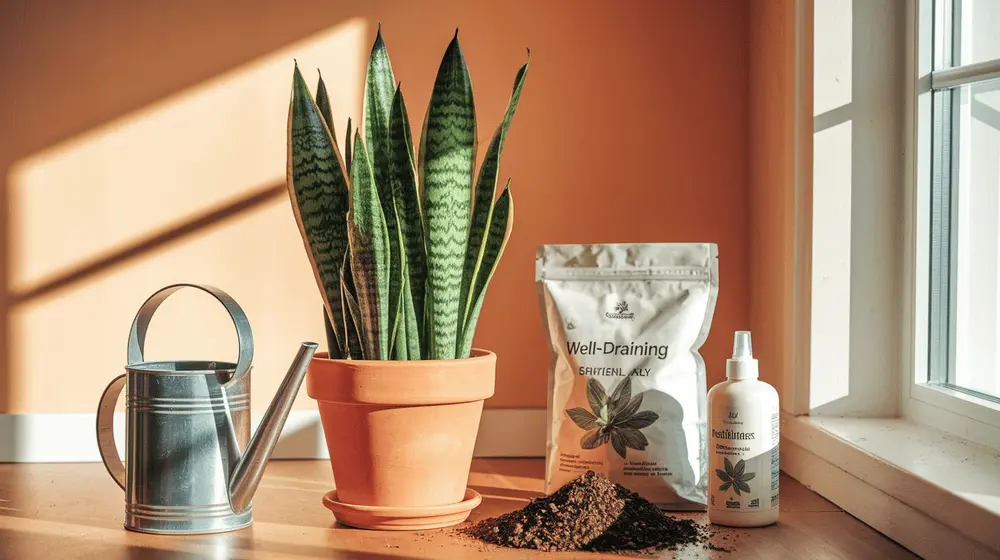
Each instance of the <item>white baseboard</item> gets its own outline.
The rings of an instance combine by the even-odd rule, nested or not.
[[[73,414],[0,414],[0,462],[48,463],[53,462],[89,462],[100,461],[96,440],[96,419],[93,413]],[[483,415],[475,452],[476,457],[543,457],[545,452],[545,409],[485,409]],[[318,411],[293,411],[287,420],[272,459],[325,459],[329,457]],[[125,413],[117,413],[115,417],[115,434],[120,453],[124,451]],[[259,421],[259,417],[254,417],[254,425]]]

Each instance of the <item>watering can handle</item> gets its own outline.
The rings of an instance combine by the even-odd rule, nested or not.
[[[120,394],[126,383],[126,375],[122,374],[110,382],[100,399],[96,422],[98,446],[102,460],[108,472],[120,487],[124,490],[126,482],[126,471],[125,466],[119,456],[114,436],[114,412],[116,403]]]
[[[245,313],[234,299],[222,290],[211,286],[194,284],[176,284],[162,288],[147,299],[138,311],[131,328],[128,346],[128,366],[133,366],[144,361],[144,346],[147,330],[153,315],[158,308],[169,296],[183,288],[188,287],[201,290],[211,295],[225,307],[236,328],[239,346],[239,354],[234,374],[226,384],[230,385],[247,373],[251,365],[254,351],[251,327]]]

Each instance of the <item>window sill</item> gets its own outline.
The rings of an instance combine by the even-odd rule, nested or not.
[[[785,414],[782,418],[782,468],[789,474],[864,522],[918,554],[928,558],[967,558],[996,557],[1000,550],[1000,453],[942,432],[901,419],[797,417]]]

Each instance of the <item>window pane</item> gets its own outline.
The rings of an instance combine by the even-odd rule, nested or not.
[[[933,0],[933,7],[933,66],[934,70],[949,68],[953,66],[953,31],[959,27],[954,21],[955,9],[961,0]]]
[[[953,66],[965,65],[1000,58],[1000,0],[954,0],[953,16],[956,34],[952,63]]]
[[[952,292],[954,320],[954,361],[948,381],[964,388],[1000,397],[1000,82],[988,82],[964,87],[954,91],[955,108],[952,124],[952,166],[955,171],[953,187],[957,195],[952,213],[955,254]],[[980,5],[993,2],[1000,14],[1000,0],[979,1]]]

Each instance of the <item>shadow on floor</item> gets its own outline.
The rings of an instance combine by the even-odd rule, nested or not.
[[[522,502],[529,502],[532,498],[543,497],[542,493],[523,490],[511,489],[496,487],[471,485],[470,488],[480,493],[486,499],[491,499],[510,500]]]

